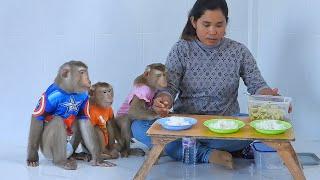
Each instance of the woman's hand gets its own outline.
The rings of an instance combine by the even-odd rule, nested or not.
[[[261,95],[269,95],[276,96],[280,96],[278,88],[272,88],[274,89],[268,88],[264,88],[260,90],[259,93]]]
[[[268,88],[263,88],[265,89],[261,89],[259,92],[260,95],[269,95],[276,96],[280,96],[278,88],[272,88],[274,89]],[[288,111],[290,114],[292,111],[292,106],[290,103]]]
[[[170,108],[172,107],[172,100],[171,96],[165,93],[161,93],[154,99],[153,106],[153,110],[162,117],[164,117],[168,116]]]

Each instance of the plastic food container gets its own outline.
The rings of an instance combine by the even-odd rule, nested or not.
[[[254,153],[254,159],[257,170],[265,170],[263,169],[274,170],[286,168],[282,160],[274,149],[268,146],[261,142],[253,142],[252,145]]]
[[[280,120],[289,121],[290,117],[288,112],[290,104],[292,100],[290,97],[276,96],[256,95],[252,95],[248,96],[248,108],[249,116],[251,120],[258,120],[267,119]]]

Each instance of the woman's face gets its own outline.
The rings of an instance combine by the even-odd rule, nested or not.
[[[224,37],[227,23],[226,24],[226,19],[221,10],[219,9],[215,9],[217,10],[206,10],[204,14],[197,20],[195,21],[192,16],[191,21],[193,26],[196,30],[196,33],[199,40],[206,45],[214,45],[218,44],[223,37]]]

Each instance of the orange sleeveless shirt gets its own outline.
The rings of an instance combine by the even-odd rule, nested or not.
[[[106,122],[111,119],[113,118],[113,111],[111,107],[106,108],[100,107],[99,106],[90,104],[89,109],[90,119],[93,126],[98,126],[103,133],[104,134],[104,138],[106,143],[107,146],[108,144],[108,134],[106,126]],[[99,117],[101,116],[105,121],[104,123]]]

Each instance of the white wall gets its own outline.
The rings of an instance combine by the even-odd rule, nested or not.
[[[190,1],[170,0],[134,0],[92,0],[88,1],[70,0],[66,1],[62,0],[49,1],[37,0],[1,0],[0,5],[0,63],[2,68],[0,72],[2,101],[0,106],[3,123],[0,128],[1,136],[1,141],[7,139],[6,135],[14,135],[18,143],[26,143],[27,134],[29,127],[30,117],[40,95],[53,81],[59,66],[64,62],[73,59],[79,59],[85,61],[88,65],[92,82],[103,81],[111,83],[115,90],[115,99],[114,108],[117,109],[127,94],[134,78],[141,73],[146,65],[152,62],[164,62],[169,50],[178,37],[184,24],[190,4]]]
[[[0,64],[2,68],[0,72],[2,101],[0,107],[2,114],[2,125],[0,129],[0,142],[13,138],[15,143],[25,145],[29,127],[30,115],[40,95],[54,79],[58,68],[63,62],[73,59],[79,59],[85,61],[88,65],[92,82],[103,81],[111,83],[115,90],[115,98],[114,109],[117,109],[124,99],[130,88],[134,77],[141,73],[146,65],[152,62],[164,62],[171,47],[178,39],[186,20],[187,13],[195,1],[191,0],[89,0],[48,1],[42,0],[1,0],[0,5]],[[282,13],[281,8],[286,10],[291,1],[284,1],[279,5],[278,1],[229,0],[230,20],[227,36],[245,44],[252,50],[256,57],[265,78],[274,87],[279,87],[285,95],[292,96],[295,100],[295,116],[297,121],[304,122],[308,121],[316,124],[317,113],[316,109],[319,105],[319,93],[315,92],[320,88],[316,81],[316,67],[318,53],[315,49],[320,37],[311,39],[311,34],[316,34],[315,27],[310,25],[316,21],[317,15],[305,9],[299,13],[290,12],[302,20],[298,23],[289,15],[278,20],[276,24],[271,24],[273,19]],[[239,97],[242,110],[246,112],[246,99],[242,94],[246,88],[241,87]],[[305,133],[305,126],[298,123],[297,132]],[[313,138],[317,138],[316,130],[308,130],[308,135]],[[283,74],[283,68],[289,70],[288,74]],[[275,17],[267,13],[271,10]],[[301,17],[313,17],[305,20]],[[306,81],[307,76],[313,80]],[[303,8],[304,6],[296,5],[296,7]],[[289,35],[295,33],[300,36]]]

